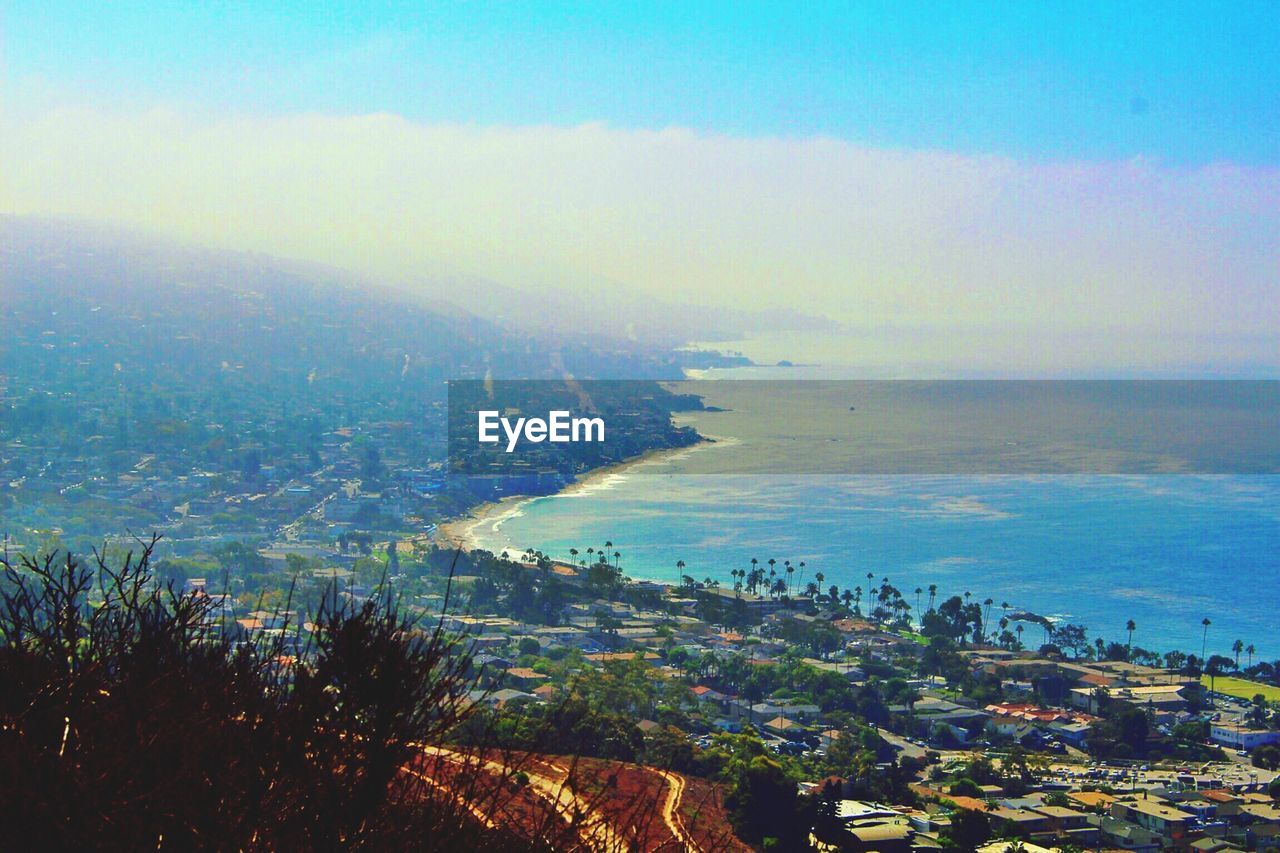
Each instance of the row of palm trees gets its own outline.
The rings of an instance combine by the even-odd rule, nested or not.
[[[768,559],[768,574],[754,556],[750,561],[751,569],[731,569],[736,593],[745,590],[758,595],[762,588],[768,596],[794,598],[800,591],[806,564],[803,560],[794,566],[790,560],[783,561],[783,570],[779,574],[776,559]],[[909,615],[912,608],[886,576],[882,578],[879,587],[874,586],[875,574],[868,571],[869,610],[866,614],[877,622],[910,624]],[[1011,605],[1006,600],[1000,604],[1001,614],[995,628],[991,628],[991,611],[996,601],[988,596],[982,602],[982,632],[994,643],[1008,648],[1021,647],[1026,625],[1019,621],[1011,630],[1008,615]],[[862,616],[863,587],[859,586],[841,591],[834,584],[826,591],[829,601],[842,603],[852,612]],[[937,603],[938,584],[929,584],[927,588],[918,586],[913,589],[917,619],[922,619],[924,613],[934,611]],[[1237,671],[1241,653],[1248,654],[1248,666],[1251,666],[1256,647],[1237,639],[1232,646]],[[816,599],[822,595],[823,572],[816,572],[812,581],[803,587],[803,594]],[[1131,660],[1133,652],[1133,635],[1137,628],[1135,621],[1129,618],[1125,627],[1127,634],[1126,650]],[[1207,633],[1212,621],[1206,617],[1202,621],[1203,631],[1201,660],[1207,660]],[[1052,628],[1046,621],[1042,626],[1046,644],[1051,638]],[[972,602],[972,592],[965,591],[962,597],[966,607]],[[684,577],[685,561],[679,560],[676,565],[681,577]],[[922,597],[927,590],[928,596],[927,610],[922,610]],[[798,572],[799,576],[793,586],[792,577]]]
[[[767,574],[758,559],[752,557],[750,570],[743,568],[731,570],[730,574],[734,579],[735,591],[740,592],[744,589],[754,595],[759,595],[762,591],[769,596],[793,598],[800,594],[819,595],[825,576],[820,572],[816,572],[809,583],[805,584],[804,577],[808,564],[803,560],[795,564],[788,560],[784,560],[780,572],[776,558],[770,558],[767,562],[768,569]]]
[[[825,575],[816,571],[809,582],[805,583],[806,561],[783,560],[780,571],[777,558],[770,558],[762,564],[758,558],[752,557],[749,568],[731,569],[735,593],[746,591],[754,595],[765,595],[775,599],[793,599],[800,596],[816,599],[823,596]],[[875,573],[867,572],[869,611],[866,615],[878,622],[910,624],[911,605],[906,602],[901,592],[885,577],[875,586]],[[578,560],[583,553],[575,547],[568,548],[571,564],[583,568],[596,563],[609,564],[620,570],[621,554],[608,539],[601,548],[587,547],[584,559]],[[999,631],[990,630],[991,641],[1004,646],[1021,645],[1024,626],[1020,621],[1010,632],[1007,614],[1011,606],[1007,601],[1001,603],[1001,617],[997,624]],[[824,591],[829,601],[843,603],[852,613],[863,615],[862,606],[864,591],[861,585],[841,591],[835,584]],[[937,603],[938,584],[913,589],[918,624],[924,613],[934,611]],[[1240,655],[1247,654],[1250,668],[1257,648],[1238,639],[1232,645],[1235,669],[1239,671]],[[984,632],[989,628],[994,599],[987,597],[982,602],[982,624]],[[1127,640],[1126,649],[1131,658],[1133,653],[1133,635],[1137,627],[1133,618],[1126,621]],[[1202,621],[1202,660],[1207,660],[1207,633],[1213,622],[1206,616]],[[678,586],[688,582],[686,561],[679,559],[676,563]],[[962,595],[966,606],[971,603],[972,593],[966,590]],[[708,586],[719,587],[719,582],[709,577],[703,582]],[[533,560],[538,553],[530,549],[525,552],[526,559]],[[921,599],[926,591],[928,595],[927,609],[922,609]],[[1045,643],[1050,640],[1051,628],[1045,623]]]
[[[570,556],[569,564],[583,568],[598,563],[612,564],[615,569],[620,569],[621,552],[614,550],[614,543],[608,539],[600,549],[589,547],[585,550],[585,559],[579,560],[579,556],[584,553],[575,547],[568,548],[568,552]]]

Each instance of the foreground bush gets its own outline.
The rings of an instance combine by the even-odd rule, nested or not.
[[[290,623],[269,641],[247,642],[211,619],[208,596],[182,593],[156,582],[149,568],[154,539],[113,567],[97,553],[88,563],[68,555],[4,562],[0,588],[0,812],[7,849],[136,849],[529,848],[529,838],[479,822],[471,790],[455,787],[444,794],[429,780],[402,770],[426,746],[443,742],[465,714],[468,658],[436,625],[423,629],[400,617],[389,599],[330,605],[312,616],[308,631]]]

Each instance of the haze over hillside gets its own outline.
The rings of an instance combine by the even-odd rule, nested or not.
[[[8,217],[0,219],[0,275],[6,295],[3,309],[7,326],[5,372],[13,379],[25,375],[108,383],[137,391],[170,380],[174,390],[183,383],[232,376],[248,384],[283,384],[296,393],[346,391],[401,393],[458,377],[590,375],[609,368],[626,375],[679,375],[671,359],[652,349],[587,330],[579,336],[555,337],[535,330],[506,327],[420,293],[406,293],[338,270],[254,254],[197,248],[111,228]]]
[[[315,504],[349,487],[387,498],[368,505],[361,523],[391,526],[455,512],[477,500],[464,484],[446,484],[438,472],[444,457],[447,381],[459,379],[675,378],[686,355],[595,331],[564,335],[505,325],[335,270],[253,254],[197,248],[92,225],[0,218],[0,453],[0,531],[15,536],[59,529],[79,545],[131,529],[164,529],[175,536],[290,534],[299,518],[316,525]],[[637,430],[627,452],[640,453],[669,438],[658,428]],[[571,478],[577,461],[564,459],[562,476]]]

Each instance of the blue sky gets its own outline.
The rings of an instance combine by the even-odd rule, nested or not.
[[[1223,160],[1250,165],[1280,164],[1280,6],[1275,3],[1185,3],[727,3],[333,4],[300,3],[80,4],[16,0],[3,11],[4,55],[10,91],[29,85],[82,100],[169,104],[244,115],[393,113],[421,123],[570,126],[599,121],[620,129],[684,128],[737,136],[803,137],[822,134],[869,146],[999,154],[1033,160],[1150,158],[1188,166]]]
[[[0,87],[0,212],[104,220],[209,245],[319,261],[450,297],[457,273],[523,287],[757,310],[794,309],[830,317],[850,332],[834,343],[848,363],[961,365],[1033,376],[1036,370],[1181,371],[1277,363],[1280,259],[1280,2],[1264,3],[824,3],[385,4],[71,4],[17,0],[3,7],[3,74]]]

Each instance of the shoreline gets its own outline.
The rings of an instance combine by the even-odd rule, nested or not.
[[[431,539],[434,543],[449,549],[459,548],[465,551],[488,550],[476,532],[480,527],[497,523],[514,516],[525,506],[536,501],[573,496],[600,486],[607,487],[610,478],[621,476],[639,467],[661,461],[671,461],[685,454],[731,443],[733,439],[718,436],[702,435],[697,443],[682,447],[656,448],[632,458],[610,465],[592,469],[580,478],[558,491],[544,495],[512,495],[477,505],[465,515],[452,518],[440,523]]]
[[[1117,627],[1133,616],[1143,628],[1144,639],[1135,637],[1136,645],[1152,650],[1195,650],[1201,648],[1200,618],[1206,614],[1213,617],[1215,636],[1238,636],[1249,642],[1265,635],[1257,626],[1257,615],[1250,609],[1236,616],[1219,601],[1206,600],[1192,605],[1166,604],[1154,596],[1159,586],[1155,576],[1143,576],[1114,594],[1129,600],[1092,598],[1075,591],[1069,596],[1046,592],[1043,584],[1020,585],[1006,577],[1009,572],[969,570],[959,567],[933,568],[931,563],[902,565],[909,577],[923,577],[919,584],[935,579],[945,589],[973,588],[981,601],[982,593],[975,584],[994,591],[990,595],[997,600],[1013,600],[1010,615],[1023,611],[1022,615],[1038,618],[1009,619],[1027,625],[1025,642],[1031,650],[1039,647],[1044,623],[1057,627],[1065,623],[1084,625],[1091,639],[1123,637],[1123,630]],[[481,549],[500,554],[505,550],[515,559],[526,546],[546,551],[547,545],[541,525],[532,522],[544,516],[521,517],[527,504],[546,498],[582,496],[595,490],[619,489],[623,498],[634,490],[645,488],[640,480],[623,484],[623,478],[638,467],[663,464],[667,460],[716,447],[731,447],[743,443],[735,438],[704,434],[704,440],[685,447],[656,449],[622,462],[591,470],[579,480],[552,494],[539,496],[513,496],[475,506],[467,513],[441,523],[433,539],[439,544],[471,551]],[[630,554],[626,573],[633,581],[648,581],[670,586],[674,575],[669,563],[637,551]],[[539,508],[551,518],[592,512],[591,503],[612,501],[615,497],[602,494],[584,506],[556,505]],[[1035,491],[1028,511],[1033,521],[1042,505],[1041,491]],[[663,527],[650,525],[648,542],[663,542]],[[1128,512],[1132,501],[1126,488],[1115,506]],[[1063,557],[1050,558],[1054,570],[1072,571]],[[1025,548],[1012,551],[1009,560],[1028,560]],[[1113,500],[1110,487],[1093,502]],[[1166,504],[1151,504],[1155,497],[1137,501],[1148,509]],[[501,529],[503,522],[519,517],[514,528]],[[553,562],[568,565],[568,556],[552,557]],[[714,575],[723,583],[728,564]],[[1269,653],[1265,648],[1258,654],[1258,660],[1267,659]],[[680,473],[685,466],[672,465],[671,474]],[[518,540],[510,537],[511,530],[521,529]],[[861,582],[855,577],[847,578],[849,586]],[[1153,560],[1149,559],[1135,566],[1141,569]],[[1190,497],[1199,499],[1199,490],[1194,490]],[[1037,566],[1046,562],[1035,556]],[[992,623],[999,617],[992,611]],[[1121,535],[1107,528],[1111,535]],[[1032,533],[1040,529],[1034,524]],[[832,576],[838,584],[845,583]]]

